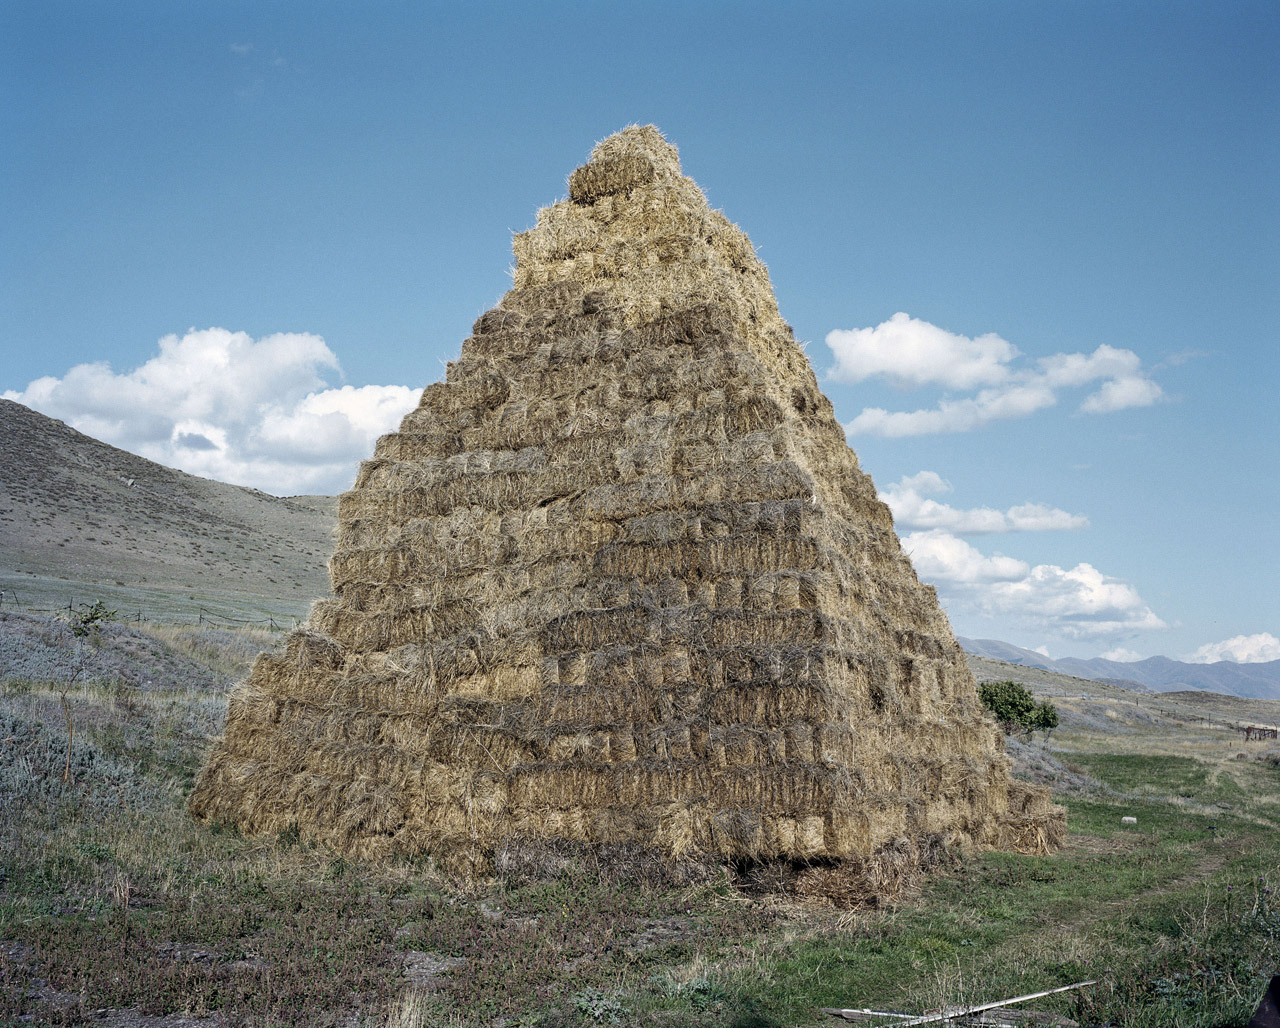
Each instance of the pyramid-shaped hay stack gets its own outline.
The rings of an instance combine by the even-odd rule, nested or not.
[[[709,205],[656,128],[631,128],[602,141],[570,179],[569,198],[540,211],[536,227],[515,237],[515,288],[479,319],[444,381],[428,387],[397,433],[383,437],[340,505],[340,536],[331,567],[334,597],[321,601],[281,655],[263,654],[230,702],[225,736],[216,744],[190,802],[194,815],[262,833],[289,829],[361,857],[429,851],[458,868],[485,869],[495,852],[520,840],[653,845],[670,858],[841,860],[860,868],[909,863],[942,841],[1046,851],[1060,841],[1065,821],[1044,790],[1011,781],[1000,735],[980,710],[973,679],[931,587],[920,584],[807,361],[779,314],[767,274],[744,234]]]

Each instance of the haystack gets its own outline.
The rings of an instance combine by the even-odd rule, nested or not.
[[[398,432],[382,438],[340,504],[339,543],[330,565],[333,590],[279,653],[263,654],[230,700],[225,734],[215,745],[190,802],[194,815],[260,833],[290,830],[357,857],[428,851],[457,868],[485,870],[495,852],[522,840],[654,846],[669,858],[779,859],[896,868],[947,842],[1044,852],[1060,841],[1065,821],[1044,790],[1011,780],[1000,733],[981,711],[971,674],[932,589],[920,583],[789,326],[780,317],[767,274],[747,238],[682,174],[676,150],[652,127],[629,128],[599,143],[569,181],[569,197],[539,211],[536,227],[515,237],[514,288],[478,320],[443,382],[429,386]]]

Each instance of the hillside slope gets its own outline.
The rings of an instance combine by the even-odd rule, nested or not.
[[[333,497],[283,498],[186,474],[100,442],[20,404],[0,398],[0,569],[80,582],[167,588],[194,586],[234,593],[306,601],[330,591],[326,566],[331,550],[337,503]]]

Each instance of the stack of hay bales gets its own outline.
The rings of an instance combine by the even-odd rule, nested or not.
[[[707,202],[656,128],[630,128],[602,141],[570,179],[569,197],[539,212],[536,227],[515,237],[514,289],[479,319],[444,381],[428,387],[397,433],[383,437],[340,503],[340,537],[331,564],[333,590],[279,654],[263,654],[230,702],[225,736],[216,743],[190,802],[194,815],[265,833],[297,826],[305,836],[357,857],[429,851],[460,869],[485,870],[497,850],[521,840],[654,845],[671,859],[841,861],[872,874],[912,865],[938,844],[964,842],[1044,853],[1060,841],[1065,821],[1044,790],[1011,781],[1000,734],[980,709],[970,672],[931,587],[921,585],[790,329],[780,317],[766,271],[745,235]]]

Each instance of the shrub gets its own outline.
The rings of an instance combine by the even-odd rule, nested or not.
[[[1036,730],[1050,731],[1060,723],[1056,707],[1046,701],[1037,702],[1029,690],[1022,684],[1012,681],[981,682],[978,689],[980,701],[1002,725],[1007,733],[1019,729],[1030,733]]]
[[[96,638],[100,635],[102,624],[114,620],[118,612],[108,608],[103,601],[99,600],[92,605],[82,604],[75,611],[70,613],[68,618],[73,634],[78,638],[83,638],[89,636]]]
[[[1056,707],[1045,700],[1036,704],[1034,715],[1034,723],[1030,726],[1033,730],[1038,729],[1048,732],[1059,725],[1059,716]]]

